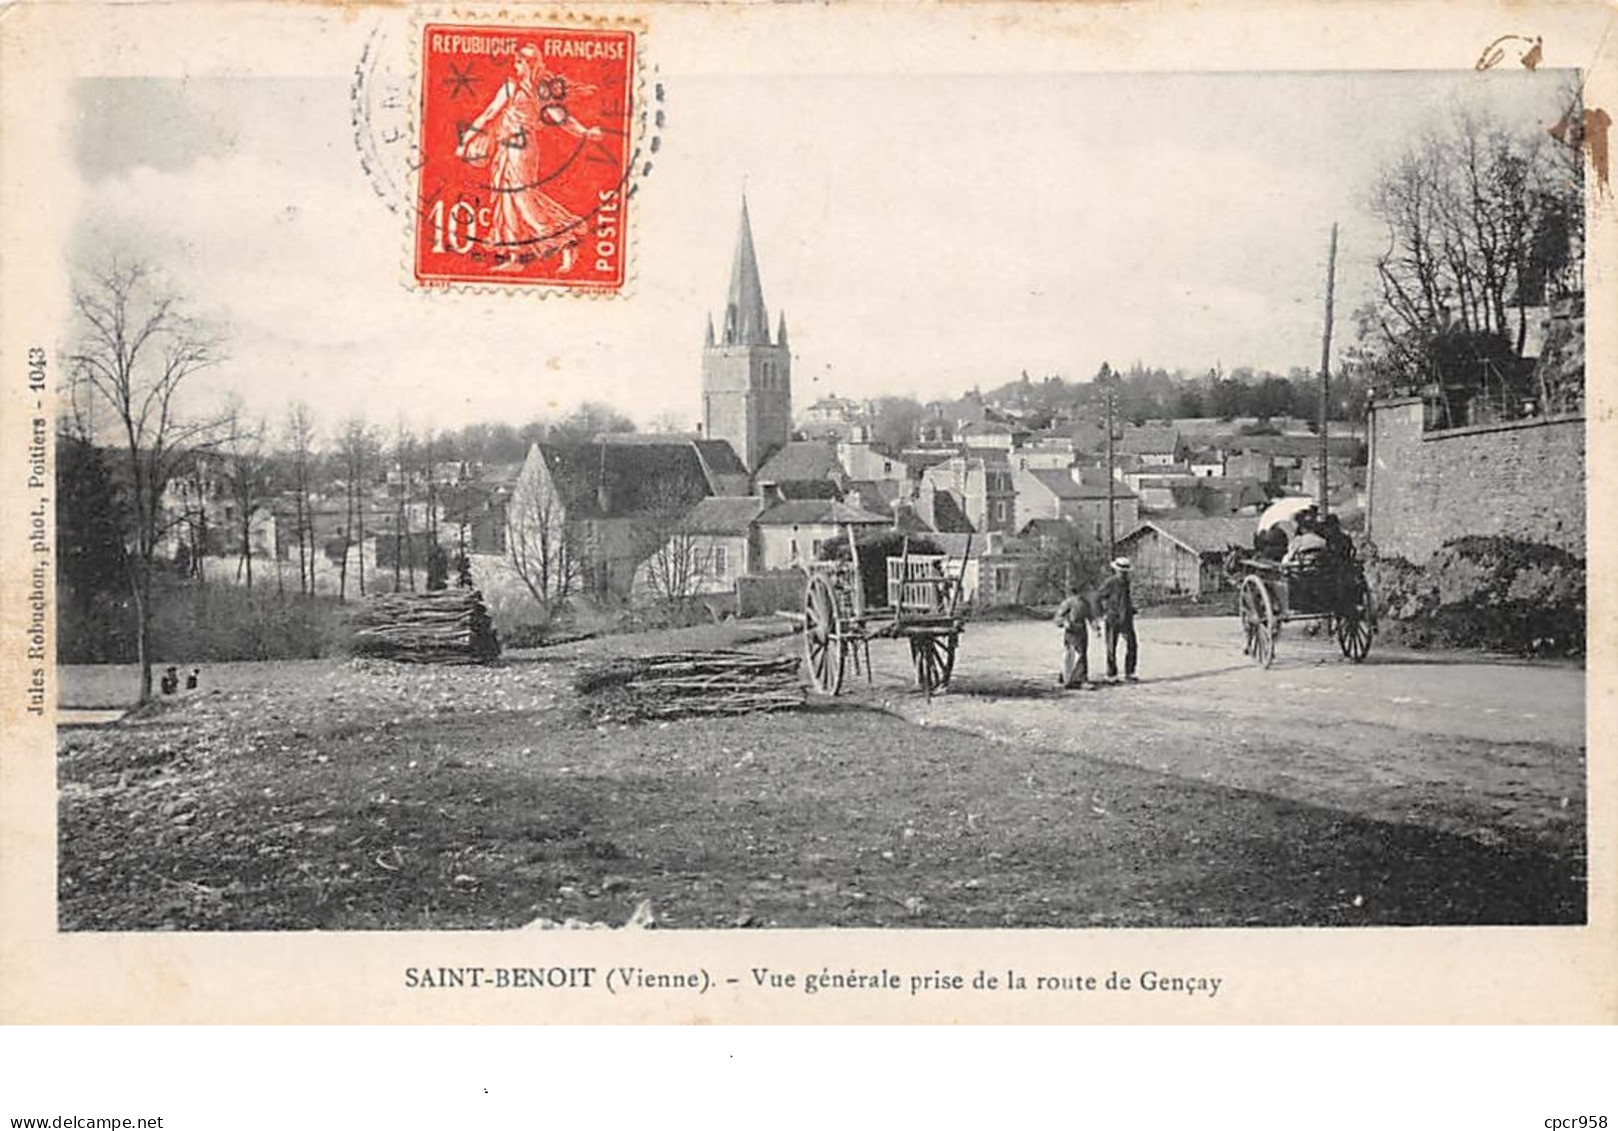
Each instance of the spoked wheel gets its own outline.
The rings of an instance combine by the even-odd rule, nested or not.
[[[930,697],[938,691],[948,686],[953,670],[958,642],[958,632],[916,635],[909,637],[913,663],[917,674],[917,685]]]
[[[952,672],[956,641],[953,635],[939,635],[923,634],[909,637],[913,663],[916,671],[918,687],[930,698],[947,684]]]
[[[1268,589],[1258,577],[1248,576],[1243,580],[1239,592],[1239,608],[1243,631],[1244,651],[1263,667],[1268,668],[1273,663],[1276,637],[1279,625]]]
[[[806,588],[804,602],[805,623],[804,638],[806,666],[811,685],[817,692],[835,696],[841,688],[844,676],[845,650],[841,624],[838,618],[836,602],[828,579],[818,574],[811,577]]]
[[[1335,617],[1335,633],[1337,641],[1344,657],[1355,663],[1363,662],[1370,650],[1374,628],[1374,617],[1370,607],[1369,596],[1362,586],[1358,591],[1355,604],[1345,613]]]

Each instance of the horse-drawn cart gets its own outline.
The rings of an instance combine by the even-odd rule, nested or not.
[[[1308,567],[1260,559],[1242,558],[1235,562],[1241,574],[1237,590],[1245,653],[1266,669],[1273,663],[1277,638],[1284,623],[1314,621],[1323,623],[1335,639],[1344,657],[1358,664],[1367,657],[1375,629],[1375,614],[1362,569],[1357,561],[1330,562]]]
[[[1323,623],[1337,642],[1344,657],[1358,664],[1368,655],[1376,625],[1374,606],[1361,563],[1348,539],[1315,537],[1316,546],[1295,558],[1291,552],[1279,560],[1251,556],[1234,547],[1225,562],[1227,573],[1236,583],[1238,609],[1243,632],[1244,652],[1267,669],[1273,662],[1277,637],[1283,623],[1309,621]],[[1274,526],[1315,513],[1310,499],[1291,496],[1274,502],[1258,520],[1259,535]]]
[[[811,684],[817,692],[835,696],[843,686],[846,668],[851,659],[857,675],[862,667],[870,681],[870,641],[874,639],[907,639],[919,688],[929,697],[949,684],[964,623],[959,611],[966,559],[952,577],[944,554],[910,554],[907,541],[900,556],[886,558],[886,604],[868,605],[860,571],[859,552],[850,533],[848,561],[818,561],[810,564],[803,605],[805,662]]]

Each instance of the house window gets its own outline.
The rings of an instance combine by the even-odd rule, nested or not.
[[[711,551],[711,566],[712,576],[718,579],[725,579],[728,575],[728,548],[724,546],[714,546]]]
[[[1102,536],[1103,523],[1097,520],[1093,525],[1093,531],[1095,538],[1099,540]]]
[[[791,538],[789,544],[789,550],[791,559],[797,559],[799,556],[799,546],[796,538]]]
[[[811,556],[816,559],[819,559],[823,542],[821,539],[814,539],[811,543]]]

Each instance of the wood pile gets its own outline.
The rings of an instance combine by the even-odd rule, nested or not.
[[[599,720],[641,720],[701,716],[738,715],[802,707],[806,697],[799,678],[799,657],[766,657],[738,651],[708,651],[649,655],[619,659],[581,669],[575,681],[575,689],[584,698],[588,714]]]
[[[370,598],[352,617],[352,648],[356,655],[419,663],[483,663],[499,657],[500,645],[488,611],[478,590],[447,589],[434,591],[381,595]]]

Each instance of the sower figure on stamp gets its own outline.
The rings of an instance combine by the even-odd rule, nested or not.
[[[1088,682],[1088,637],[1093,626],[1100,618],[1100,612],[1091,595],[1082,591],[1076,583],[1069,587],[1069,594],[1057,607],[1054,620],[1063,629],[1064,652],[1060,683],[1064,689],[1084,688]]]
[[[503,82],[488,106],[464,131],[455,154],[472,165],[488,164],[492,206],[488,241],[500,261],[498,270],[520,270],[525,263],[561,252],[565,269],[570,262],[584,222],[539,189],[549,179],[542,167],[543,139],[548,136],[547,127],[557,127],[580,139],[594,141],[603,137],[600,128],[586,128],[569,114],[564,104],[566,79],[545,72],[537,46],[526,44],[513,57],[514,76]]]
[[[1136,611],[1130,589],[1130,559],[1118,556],[1111,564],[1109,575],[1098,589],[1097,593],[1105,623],[1107,662],[1107,676],[1110,681],[1116,681],[1118,677],[1116,653],[1118,641],[1121,637],[1125,643],[1124,678],[1129,682],[1137,682],[1136,670],[1138,655],[1138,645],[1134,621]]]

